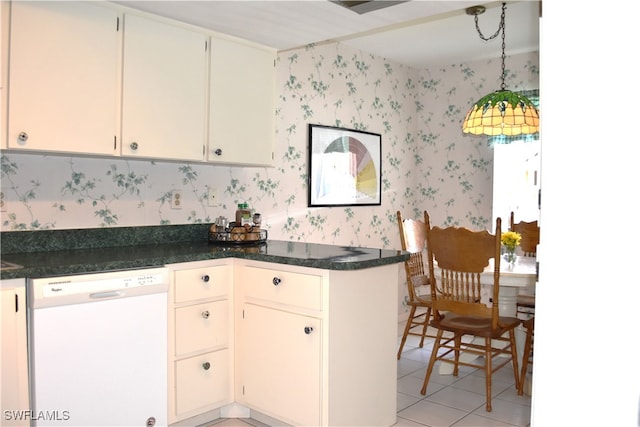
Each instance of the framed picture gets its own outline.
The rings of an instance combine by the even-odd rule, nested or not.
[[[308,124],[309,154],[308,206],[354,206],[381,205],[381,135],[373,133],[320,125]]]

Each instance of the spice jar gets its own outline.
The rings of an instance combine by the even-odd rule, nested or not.
[[[248,207],[248,203],[239,203],[236,212],[236,226],[243,226],[247,224],[251,225],[251,212]]]

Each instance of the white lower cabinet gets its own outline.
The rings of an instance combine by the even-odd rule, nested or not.
[[[235,393],[237,402],[267,416],[292,425],[335,426],[357,425],[388,426],[395,424],[397,379],[395,350],[397,339],[397,290],[398,264],[356,270],[336,271],[236,259],[235,280],[235,318],[236,326],[235,349]]]
[[[396,355],[397,333],[398,264],[355,270],[329,270],[232,258],[227,259],[168,265],[173,274],[169,296],[169,423],[183,424],[209,416],[210,411],[241,407],[241,413],[252,412],[251,416],[260,420],[261,416],[280,423],[309,426],[391,426],[396,420],[397,366]]]
[[[242,381],[237,385],[242,388],[238,393],[238,401],[254,409],[294,425],[314,426],[320,425],[321,403],[321,351],[322,321],[316,318],[251,304],[244,304],[242,311],[243,319],[240,324],[242,337],[242,351],[237,355],[242,374]]]
[[[169,298],[169,422],[174,423],[220,407],[233,401],[233,348],[231,338],[233,334],[233,319],[231,315],[231,293],[233,278],[233,265],[230,260],[224,261],[211,261],[169,265],[172,275]]]
[[[27,355],[27,332],[25,284],[25,279],[12,279],[0,281],[0,407],[2,411],[0,426],[28,426],[30,422],[27,412],[29,408],[29,397]]]

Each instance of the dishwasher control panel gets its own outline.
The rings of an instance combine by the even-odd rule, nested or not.
[[[49,306],[54,300],[56,305],[69,304],[129,296],[133,296],[168,291],[168,268],[156,268],[99,273],[34,279],[29,280],[28,288],[30,295],[29,299],[32,307]]]

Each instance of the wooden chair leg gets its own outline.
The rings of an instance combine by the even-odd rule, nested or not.
[[[491,403],[492,399],[491,393],[492,385],[492,355],[493,354],[492,347],[491,338],[485,338],[485,377],[486,399],[486,412],[492,412],[492,407]]]
[[[512,329],[509,333],[511,352],[512,363],[513,369],[516,388],[517,390],[520,384],[519,372],[518,365],[518,359],[516,341],[515,334],[515,330]]]
[[[458,334],[455,334],[454,339],[454,361],[455,361],[452,375],[454,376],[458,376],[459,372],[459,363],[460,349],[462,345],[462,335]]]
[[[522,361],[522,365],[520,375],[520,381],[518,385],[518,395],[523,395],[524,389],[524,385],[531,352],[532,343],[533,339],[533,331],[531,328],[527,328],[523,356]]]
[[[423,384],[421,391],[421,395],[425,395],[430,377],[437,358],[437,354],[440,347],[441,340],[443,335],[443,330],[438,330],[434,343],[432,350],[428,367]]]
[[[412,305],[411,309],[404,331],[399,348],[397,355],[397,360],[400,360],[402,351],[408,335],[409,331],[410,330],[417,307]]]
[[[424,322],[422,333],[422,335],[419,346],[421,348],[423,348],[425,336],[426,336],[428,326],[431,313],[431,308],[429,307],[426,312]]]

